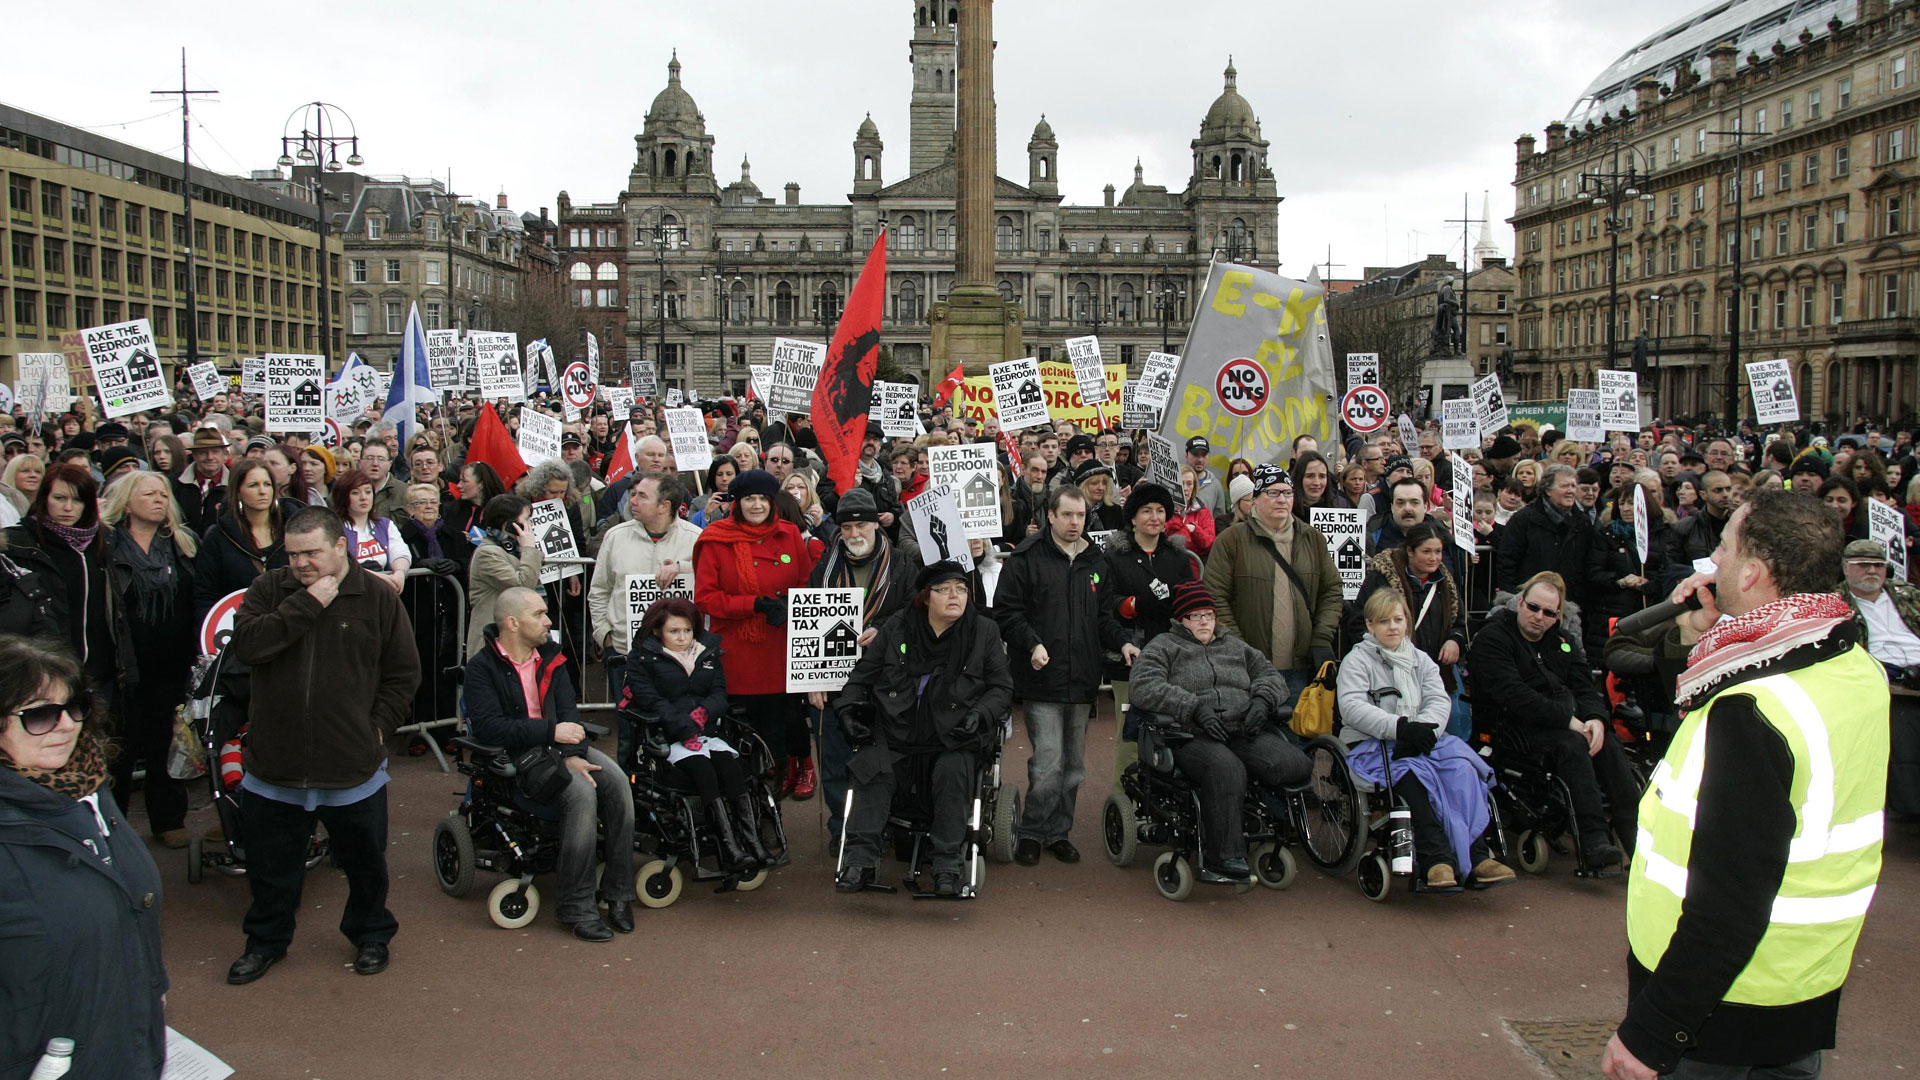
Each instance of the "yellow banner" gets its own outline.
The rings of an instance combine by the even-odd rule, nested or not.
[[[1084,404],[1071,363],[1049,361],[1040,364],[1042,384],[1050,416],[1056,422],[1066,419],[1082,426],[1104,422],[1101,417],[1103,411],[1108,419],[1117,422],[1120,417],[1122,386],[1127,377],[1127,366],[1115,364],[1104,365],[1109,401],[1103,406],[1096,407]],[[996,414],[990,377],[981,375],[965,379],[950,400],[955,417],[982,419]]]

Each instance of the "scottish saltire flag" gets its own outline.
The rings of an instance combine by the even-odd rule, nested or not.
[[[401,351],[395,365],[383,416],[384,421],[395,425],[400,447],[406,447],[420,425],[416,418],[418,405],[433,403],[437,396],[431,389],[425,333],[416,303],[412,306],[406,325]]]

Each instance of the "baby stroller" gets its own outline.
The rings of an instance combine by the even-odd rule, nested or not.
[[[186,848],[189,884],[199,884],[209,866],[224,876],[245,876],[244,826],[240,803],[250,690],[250,668],[224,651],[198,661],[190,682],[189,717],[200,739],[208,767],[204,771],[218,819],[219,836],[211,837],[192,835]],[[328,858],[330,845],[322,827],[316,827],[305,866],[310,870]]]

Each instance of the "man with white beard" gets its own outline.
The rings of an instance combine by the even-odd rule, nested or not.
[[[878,505],[866,487],[855,487],[840,497],[834,517],[839,529],[831,548],[816,562],[807,585],[812,588],[860,588],[864,594],[864,621],[859,643],[863,648],[872,642],[883,619],[904,608],[911,598],[919,560],[894,546],[880,527]],[[829,814],[829,832],[836,846],[840,835],[848,781],[848,763],[853,751],[841,733],[839,724],[822,718],[828,695],[814,691],[808,695],[810,718],[819,745],[820,777]]]

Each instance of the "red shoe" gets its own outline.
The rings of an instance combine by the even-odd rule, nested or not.
[[[791,791],[791,797],[796,801],[804,801],[813,797],[817,788],[817,778],[814,764],[810,756],[798,758],[798,768]]]
[[[780,783],[778,797],[784,799],[792,796],[795,789],[798,772],[796,759],[787,758]]]

